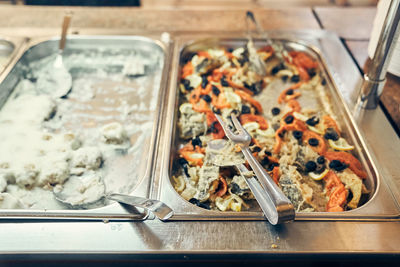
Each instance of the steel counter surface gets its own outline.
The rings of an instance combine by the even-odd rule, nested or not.
[[[383,222],[365,221],[299,221],[274,227],[263,221],[209,221],[161,222],[157,220],[148,220],[144,222],[116,222],[72,221],[40,221],[2,220],[0,230],[1,239],[0,246],[0,260],[15,259],[17,254],[19,259],[75,259],[80,256],[97,260],[106,259],[152,259],[161,255],[166,258],[191,259],[184,255],[207,254],[211,257],[226,258],[233,254],[236,259],[241,255],[255,254],[261,258],[273,258],[282,255],[289,257],[308,254],[326,254],[400,255],[400,222],[396,220]],[[400,142],[380,108],[366,112],[359,124],[378,169],[393,189],[400,184],[400,154]],[[347,88],[356,88],[360,74],[349,56],[338,61],[336,52],[328,50],[328,56],[337,71],[334,75]],[[155,176],[160,174],[163,164],[156,164]],[[350,90],[343,97],[351,103]],[[162,156],[158,152],[155,161],[160,162]],[[397,189],[393,193],[399,201]]]

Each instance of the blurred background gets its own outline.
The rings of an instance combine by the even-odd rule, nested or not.
[[[289,7],[298,6],[335,6],[372,6],[377,4],[378,0],[283,0],[285,1],[277,0],[117,0],[119,1],[111,0],[0,0],[0,4],[9,5],[46,5],[77,6],[130,6],[167,9],[174,8],[216,8],[220,7],[229,8],[273,7],[280,7],[285,6]]]

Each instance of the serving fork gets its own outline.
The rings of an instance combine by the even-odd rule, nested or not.
[[[260,187],[249,186],[269,222],[274,225],[284,222],[294,220],[295,216],[294,206],[275,183],[268,173],[264,169],[262,166],[252,154],[249,148],[251,141],[251,136],[243,127],[234,114],[231,115],[232,121],[238,133],[234,133],[223,120],[221,116],[217,114],[214,114],[221,125],[227,137],[236,144],[240,145],[241,150],[265,192],[260,192],[260,190],[253,191],[253,188],[258,188]]]

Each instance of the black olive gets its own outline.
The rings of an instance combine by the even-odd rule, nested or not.
[[[232,113],[236,115],[236,116],[239,115],[240,112],[238,110],[234,109],[235,110],[232,110],[230,114],[232,114]],[[231,117],[230,118],[231,120]]]
[[[284,75],[281,77],[282,81],[286,82],[287,81],[289,77],[286,75]]]
[[[319,118],[318,118],[315,116],[312,117],[306,120],[306,124],[311,125],[309,126],[314,126],[319,123]]]
[[[307,71],[308,74],[311,78],[315,76],[316,74],[316,70],[313,68],[309,69]]]
[[[261,150],[262,149],[258,146],[256,146],[253,148],[253,152],[260,152]]]
[[[285,133],[287,132],[284,130],[277,135],[282,138],[283,138]]]
[[[323,164],[325,163],[325,157],[323,156],[319,156],[316,161],[318,162],[316,163]]]
[[[270,162],[268,157],[265,157],[265,158],[261,160],[261,164],[265,166],[266,164],[267,166],[269,162]]]
[[[286,95],[293,95],[294,91],[293,89],[290,89],[286,91]]]
[[[232,183],[230,184],[231,190],[231,192],[235,194],[241,193],[242,190],[241,189],[236,183]]]
[[[210,103],[212,99],[211,98],[209,95],[203,95],[202,98],[203,99],[208,103]]]
[[[204,76],[203,74],[202,79],[201,87],[204,88],[207,86],[208,82],[207,76],[205,74]]]
[[[250,107],[246,105],[242,105],[242,108],[241,113],[244,114],[249,114],[251,111]]]
[[[221,114],[221,113],[220,109],[216,108],[217,107],[212,107],[212,111],[217,114]]]
[[[197,205],[201,202],[199,200],[195,198],[192,198],[188,201],[193,204]]]
[[[212,89],[213,95],[214,93],[217,97],[220,93],[220,92],[219,88],[213,85],[212,84]]]
[[[179,158],[178,160],[178,164],[181,165],[186,175],[187,176],[189,177],[190,176],[188,172],[188,162],[187,160],[183,158]]]
[[[226,77],[224,76],[223,75],[220,81],[222,86],[227,87],[229,87],[229,83],[226,81]]]
[[[178,161],[178,163],[182,166],[186,165],[187,163],[188,165],[188,161],[187,160],[183,158],[179,158]]]
[[[230,54],[231,53],[235,50],[232,48],[227,48],[227,50]]]
[[[270,164],[267,169],[269,171],[271,171],[275,168],[273,167],[279,166],[279,164],[274,162]]]
[[[320,174],[326,169],[325,165],[318,165],[316,168],[316,170],[314,172],[318,174]]]
[[[254,83],[250,85],[248,89],[252,91],[254,94],[258,94],[262,89],[262,85],[263,81],[261,80],[259,81]]]
[[[272,156],[272,153],[269,151],[265,151],[265,154],[269,156]]]
[[[181,62],[185,64],[190,61],[191,61],[191,59],[197,54],[194,52],[190,52],[186,54],[182,57]]]
[[[194,89],[194,88],[190,86],[190,81],[186,79],[183,79],[182,82],[183,86],[184,84],[185,90],[190,91]]]
[[[203,208],[209,210],[210,210],[210,208],[209,204],[205,203],[201,203],[201,201],[197,206],[201,207],[199,208]]]
[[[274,107],[274,109],[273,107],[271,111],[272,115],[274,115],[275,116],[279,114],[280,113],[280,109],[278,107]]]
[[[303,132],[301,131],[293,131],[293,135],[295,139],[300,140],[302,138],[303,134]]]
[[[194,198],[192,198],[188,201],[191,203],[199,207],[206,209],[210,209],[209,205],[206,203],[201,203],[198,199]]]
[[[317,166],[317,164],[313,161],[309,161],[305,164],[306,172],[314,172],[312,171],[316,170]]]
[[[300,81],[300,76],[298,75],[293,75],[291,78],[291,82],[292,82],[296,83]]]
[[[324,77],[321,82],[322,85],[326,85],[326,79]]]
[[[284,120],[287,124],[291,124],[293,121],[294,120],[294,116],[290,115],[288,115]]]
[[[279,65],[274,67],[273,67],[271,71],[271,74],[274,75],[280,71]]]
[[[318,139],[314,138],[310,138],[308,141],[308,142],[310,146],[314,146],[314,147],[319,145],[319,143]]]
[[[325,134],[324,133],[324,138],[328,140],[329,139],[334,140],[332,141],[337,141],[339,138],[339,136],[336,131],[332,128],[328,128]]]
[[[335,170],[338,171],[342,171],[348,167],[347,165],[338,160],[332,160],[329,164],[329,166],[330,168]]]
[[[202,143],[199,137],[197,136],[196,138],[192,139],[192,142],[191,140],[193,147],[197,146],[202,147]]]

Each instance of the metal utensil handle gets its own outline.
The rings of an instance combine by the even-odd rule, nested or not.
[[[72,16],[72,12],[68,12],[64,17],[62,27],[61,38],[59,44],[59,50],[63,51],[65,47],[66,39],[67,32],[69,27]]]
[[[253,12],[251,11],[247,11],[246,14],[246,18],[251,21],[255,25],[258,32],[266,42],[268,46],[269,45],[273,48],[276,53],[277,56],[282,60],[283,60],[285,56],[289,61],[290,62],[291,62],[291,58],[290,56],[284,48],[282,43],[278,42],[273,42],[265,30],[262,29],[262,28],[256,19]]]
[[[242,177],[245,177],[245,180],[250,189],[257,201],[263,212],[265,216],[272,225],[276,225],[279,221],[279,215],[276,208],[275,204],[273,201],[260,184],[254,177],[251,177],[247,178],[245,173],[249,171],[248,170],[243,164],[238,164],[240,165],[236,165],[237,168],[242,175]]]
[[[163,202],[156,200],[133,196],[121,194],[113,193],[111,194],[106,195],[106,198],[119,202],[137,207],[143,208],[152,212],[158,219],[163,220],[161,221],[168,220],[173,214],[173,210]]]
[[[246,159],[249,163],[252,169],[261,183],[265,189],[269,191],[271,196],[273,200],[276,205],[283,204],[291,204],[290,200],[286,197],[266,171],[264,169],[259,162],[255,159],[250,150],[248,147],[244,147],[243,146],[242,151]]]

